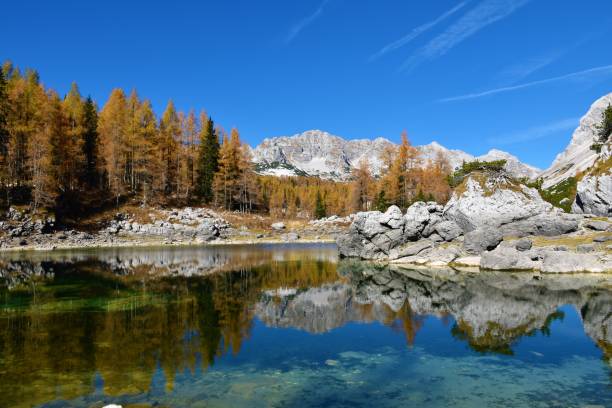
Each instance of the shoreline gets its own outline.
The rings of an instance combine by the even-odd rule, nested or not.
[[[107,249],[122,248],[161,248],[184,247],[208,247],[230,245],[236,246],[241,245],[258,245],[262,244],[266,245],[279,244],[336,244],[335,239],[331,238],[311,239],[307,238],[289,241],[280,238],[272,239],[267,238],[246,240],[242,239],[230,239],[232,238],[209,241],[187,241],[165,242],[162,240],[154,240],[146,241],[142,240],[113,242],[103,243],[97,242],[90,245],[83,245],[82,243],[71,245],[62,244],[60,239],[57,244],[28,245],[7,247],[0,248],[0,255],[7,253],[36,252],[47,252],[71,250]]]

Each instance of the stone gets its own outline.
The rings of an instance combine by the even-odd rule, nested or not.
[[[283,234],[281,235],[281,239],[285,241],[295,241],[299,239],[299,235],[297,233],[293,232],[288,232],[290,233]]]
[[[612,241],[612,235],[602,235],[604,236],[599,236],[594,238],[593,241],[598,243],[602,243],[610,241]]]
[[[531,249],[532,247],[532,243],[531,239],[527,238],[521,238],[516,242],[515,247],[518,251],[526,251]]]
[[[276,222],[271,225],[271,228],[276,231],[284,230],[286,228],[284,223],[282,222]]]
[[[502,235],[496,228],[480,228],[465,234],[463,247],[466,252],[477,255],[487,250],[491,250],[497,247],[497,246],[503,239]]]
[[[582,245],[577,245],[576,250],[576,252],[581,253],[587,253],[594,252],[595,250],[595,246],[592,244],[580,244]]]
[[[572,206],[572,211],[576,213],[592,214],[602,216],[612,216],[612,174],[604,174],[602,175],[587,175],[580,180],[577,185],[577,191],[575,200]]]
[[[486,251],[481,254],[481,258],[480,267],[484,269],[493,270],[532,270],[539,269],[540,263],[536,254],[533,254],[528,251],[519,252],[516,248],[500,246],[492,251]]]
[[[583,224],[584,227],[592,230],[599,231],[608,231],[612,226],[612,224],[607,221],[595,220],[589,220]]]
[[[532,235],[551,236],[557,236],[576,231],[579,227],[578,217],[568,214],[551,212],[549,213],[541,214],[517,221],[502,225],[500,229],[503,235],[521,237]]]
[[[453,221],[462,228],[465,233],[483,227],[494,227],[515,222],[553,211],[552,205],[544,201],[536,190],[514,182],[505,174],[501,173],[496,175],[490,175],[483,181],[470,176],[464,181],[465,190],[459,193],[456,191],[444,208],[444,214],[445,218]]]
[[[464,257],[460,257],[454,260],[453,263],[454,265],[461,266],[477,267],[480,266],[481,258],[480,256],[468,256]]]
[[[463,231],[459,225],[453,221],[447,220],[435,224],[435,231],[446,241],[451,241],[463,234]]]
[[[596,255],[592,254],[584,254],[568,252],[548,251],[544,253],[543,262],[541,267],[541,271],[547,273],[567,273],[590,272],[604,272],[606,269],[604,265],[599,261]]]
[[[389,254],[389,259],[393,260],[405,257],[410,256],[416,255],[425,250],[433,247],[433,243],[428,240],[421,240],[414,243],[408,244],[408,245],[392,249]]]

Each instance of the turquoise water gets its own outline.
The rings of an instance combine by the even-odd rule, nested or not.
[[[338,261],[333,245],[277,246],[109,250],[5,255],[0,261],[0,407],[99,407],[112,403],[133,407],[572,407],[612,407],[612,277],[603,275],[542,276],[525,273],[477,273],[378,266],[362,262]]]

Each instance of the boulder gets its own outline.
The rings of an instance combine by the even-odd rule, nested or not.
[[[532,247],[532,243],[531,239],[527,238],[521,238],[516,242],[515,247],[518,251],[522,251],[521,252],[530,250]]]
[[[596,176],[590,175],[586,176],[577,183],[577,192],[575,200],[572,206],[572,212],[579,213],[592,214],[602,216],[612,216],[612,174],[605,174]]]
[[[425,250],[433,247],[433,242],[428,240],[420,240],[415,243],[411,243],[397,248],[392,249],[389,254],[389,259],[393,260],[404,257],[416,255]]]
[[[448,220],[437,223],[435,227],[435,231],[446,241],[451,241],[463,234],[463,231],[459,225],[453,221]]]
[[[293,232],[288,232],[290,233],[283,234],[281,235],[281,239],[284,241],[289,241],[287,242],[294,241],[295,241],[299,239],[299,235],[297,233]]]
[[[566,273],[589,272],[603,272],[610,268],[610,265],[604,265],[595,254],[582,254],[569,252],[549,251],[543,251],[543,262],[541,268],[541,272],[552,273]]]
[[[577,245],[576,250],[576,252],[581,253],[590,253],[595,251],[595,246],[592,244],[580,244],[582,245]]]
[[[470,175],[454,193],[444,209],[445,218],[453,221],[466,232],[485,227],[489,228],[512,223],[553,211],[552,205],[543,200],[536,189],[530,188],[511,180],[506,174],[496,174],[482,175],[478,177]]]
[[[481,255],[480,267],[484,269],[495,270],[530,270],[539,269],[541,264],[538,255],[529,251],[519,251],[515,248],[504,246],[500,246],[494,250],[483,252]]]
[[[364,212],[357,213],[353,222],[346,233],[341,235],[337,239],[337,243],[340,255],[346,257],[359,257],[365,259],[386,259],[390,250],[399,246],[407,241],[404,231],[406,221],[399,208],[395,206],[391,206],[384,214],[378,211]]]
[[[579,227],[579,217],[574,215],[568,214],[558,211],[552,211],[502,225],[499,227],[502,235],[507,236],[525,237],[530,235],[553,236],[557,236],[576,231]]]
[[[284,223],[282,222],[278,222],[271,224],[271,228],[276,231],[284,230],[286,228]]]
[[[503,236],[499,230],[494,228],[486,227],[484,228],[480,228],[467,233],[464,238],[463,247],[466,252],[477,255],[487,250],[491,250],[497,247],[499,243],[503,240]]]
[[[608,231],[611,227],[612,229],[612,225],[611,223],[607,221],[597,220],[587,220],[583,225],[585,228],[596,231]]]
[[[435,231],[435,225],[442,220],[443,207],[434,202],[416,202],[408,208],[404,217],[405,221],[405,225],[404,232],[408,240],[414,240],[423,237],[427,237]]]

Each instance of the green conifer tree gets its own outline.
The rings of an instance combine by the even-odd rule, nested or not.
[[[314,215],[316,219],[320,219],[326,217],[326,207],[319,190],[317,190],[316,200],[315,205],[315,213]]]
[[[204,202],[209,203],[213,200],[213,184],[214,176],[218,169],[219,151],[220,146],[217,133],[214,128],[214,121],[209,117],[204,125],[202,120],[202,129],[200,133],[200,142],[197,163],[197,192]]]
[[[99,166],[98,153],[98,116],[96,107],[91,97],[88,97],[84,104],[83,115],[83,142],[82,144],[85,161],[85,166],[83,174],[83,180],[87,186],[93,188],[98,187],[99,183],[98,166]]]

